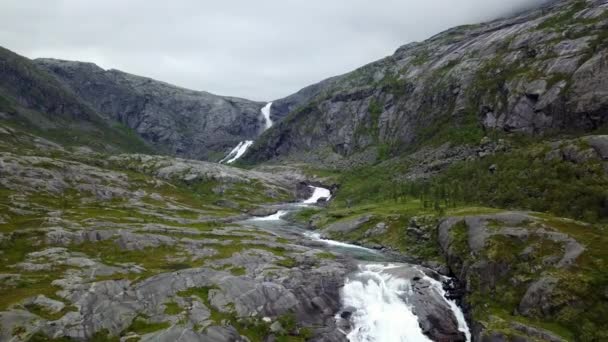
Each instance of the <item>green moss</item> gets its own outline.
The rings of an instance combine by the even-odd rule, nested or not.
[[[140,250],[131,250],[121,249],[115,241],[111,240],[88,242],[70,245],[69,250],[84,253],[91,257],[96,258],[107,265],[121,265],[127,263],[134,263],[143,267],[145,271],[141,273],[134,273],[117,277],[127,278],[134,280],[141,280],[160,273],[174,271],[182,269],[197,267],[201,265],[201,261],[190,261],[188,256],[174,246],[160,246],[156,248],[151,247]],[[169,258],[185,258],[187,261],[171,262]]]
[[[318,208],[305,208],[303,209],[298,211],[290,217],[294,220],[298,222],[303,223],[305,224],[309,222],[313,216],[319,212],[321,210]]]
[[[140,315],[134,319],[129,327],[124,332],[133,332],[139,334],[137,335],[142,335],[151,333],[169,328],[172,325],[168,322],[150,322],[148,318],[142,315]]]
[[[45,319],[50,320],[56,320],[62,317],[67,313],[73,311],[77,311],[77,308],[71,305],[66,306],[65,308],[58,312],[54,313],[49,312],[45,307],[34,304],[25,305],[25,308],[32,313]]]
[[[182,309],[177,303],[173,302],[169,302],[164,304],[165,306],[165,314],[170,315],[177,315],[184,311]]]
[[[336,259],[336,255],[332,253],[328,252],[320,252],[315,254],[316,257],[322,259],[327,259],[332,260]]]
[[[463,220],[453,226],[449,233],[453,241],[451,246],[458,252],[458,254],[465,257],[469,255],[468,232],[468,227],[465,221]]]
[[[279,266],[280,266],[288,268],[292,268],[296,266],[297,264],[296,260],[292,258],[284,258],[280,260],[275,263]]]
[[[552,16],[537,26],[538,29],[549,30],[563,30],[565,26],[571,24],[575,22],[574,15],[579,12],[583,10],[587,7],[586,2],[581,0],[577,0],[568,9],[562,12]]]
[[[66,337],[52,338],[48,336],[41,332],[38,332],[29,337],[28,342],[70,342],[74,341],[74,340],[68,337]],[[18,335],[12,334],[16,337]]]
[[[415,58],[412,60],[412,64],[416,66],[420,66],[428,62],[430,58],[430,52],[427,50],[425,49],[415,54]]]
[[[246,268],[244,267],[232,267],[230,270],[231,274],[235,275],[236,276],[241,276],[246,275]]]
[[[28,342],[68,342],[77,341],[73,339],[68,337],[50,338],[41,332],[37,332],[28,339]],[[121,339],[117,336],[111,336],[108,330],[104,329],[95,333],[88,341],[93,342],[117,342]]]
[[[504,236],[489,236],[485,249],[470,262],[480,259],[500,265],[508,265],[508,274],[496,275],[492,282],[470,277],[468,287],[472,293],[467,297],[473,308],[473,314],[476,320],[488,323],[491,330],[502,331],[510,329],[508,322],[515,321],[554,332],[568,340],[603,340],[608,334],[608,330],[602,328],[602,317],[608,313],[608,309],[595,289],[608,287],[608,273],[605,266],[608,259],[604,246],[607,241],[602,228],[565,219],[560,219],[544,214],[537,214],[542,221],[522,223],[519,227],[534,230],[540,228],[556,230],[567,234],[585,245],[586,251],[577,258],[575,264],[565,268],[556,268],[546,264],[547,257],[562,258],[565,245],[536,235],[524,239]],[[550,276],[557,279],[557,286],[545,300],[553,309],[548,313],[538,308],[532,308],[526,317],[515,314],[521,300],[530,284],[539,278],[539,269],[543,270],[542,276]],[[523,260],[520,256],[525,247],[532,247],[532,251]]]

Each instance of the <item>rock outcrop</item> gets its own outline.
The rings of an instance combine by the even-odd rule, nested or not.
[[[466,299],[471,308],[474,320],[474,334],[479,341],[507,341],[514,338],[522,340],[563,341],[568,339],[553,332],[534,326],[533,319],[529,324],[523,323],[528,318],[561,324],[572,324],[571,318],[566,318],[565,313],[573,314],[571,305],[578,305],[583,308],[594,300],[573,289],[582,286],[588,286],[584,282],[572,283],[572,279],[581,279],[589,271],[580,265],[581,259],[593,252],[588,252],[586,247],[566,233],[560,231],[560,220],[549,220],[523,212],[505,212],[503,213],[446,218],[438,226],[439,243],[448,263],[450,269],[466,288]]]

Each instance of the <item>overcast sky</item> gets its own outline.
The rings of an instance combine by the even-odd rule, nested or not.
[[[223,0],[177,0],[173,1],[139,0],[1,0],[0,5],[0,45],[31,58],[47,57],[94,62],[104,68],[113,68],[161,80],[184,87],[257,100],[270,100],[286,96],[305,86],[331,76],[343,73],[388,55],[405,43],[423,40],[443,30],[457,25],[474,23],[502,16],[543,0]]]

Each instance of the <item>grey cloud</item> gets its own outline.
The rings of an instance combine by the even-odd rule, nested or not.
[[[305,0],[248,1],[244,0],[203,1],[192,0],[169,1],[117,0],[4,0],[0,6],[0,44],[30,58],[51,57],[94,62],[105,68],[113,68],[154,78],[190,88],[260,100],[267,100],[286,96],[307,85],[331,76],[343,73],[390,54],[402,44],[426,38],[452,26],[474,23],[506,15],[525,7],[539,4],[542,0],[415,0]]]

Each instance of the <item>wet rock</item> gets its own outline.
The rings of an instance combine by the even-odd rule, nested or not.
[[[424,278],[424,273],[418,270],[413,270],[405,267],[388,270],[387,272],[397,277],[412,279],[412,290],[415,295],[403,295],[403,300],[411,305],[412,310],[417,317],[421,328],[424,334],[437,341],[466,341],[465,334],[459,331],[456,317],[450,307],[440,293],[436,291],[428,280]]]

